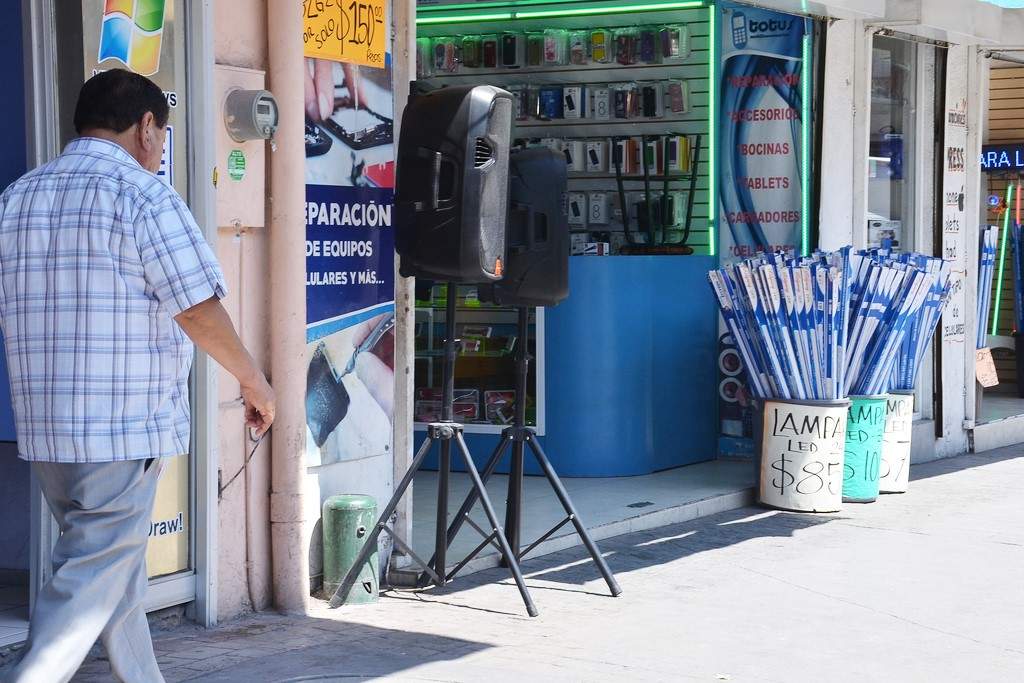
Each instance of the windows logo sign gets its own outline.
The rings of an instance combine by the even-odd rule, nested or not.
[[[98,58],[100,63],[108,59],[117,60],[133,71],[149,77],[159,70],[161,48],[164,26],[165,0],[105,0]]]

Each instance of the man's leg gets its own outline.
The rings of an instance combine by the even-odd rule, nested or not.
[[[69,680],[128,595],[130,584],[137,579],[138,565],[143,561],[148,537],[153,499],[161,467],[157,460],[147,470],[145,460],[111,463],[81,464],[33,463],[33,469],[62,532],[53,552],[55,572],[36,598],[28,640],[22,660],[13,669],[10,680],[14,683],[46,683]],[[144,659],[146,652],[138,652],[135,657]]]
[[[123,597],[100,636],[109,658],[113,672],[118,679],[127,683],[143,682],[164,683],[156,661],[144,605],[144,601],[149,582],[144,547],[137,560],[135,569]],[[148,509],[151,510],[156,487],[154,483],[150,492],[146,486],[141,487],[140,495],[148,495]],[[159,478],[164,461],[157,458],[149,469],[160,468],[152,477],[154,481]],[[147,536],[149,530],[147,517]]]

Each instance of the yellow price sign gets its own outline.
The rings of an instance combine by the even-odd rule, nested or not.
[[[381,68],[385,66],[385,40],[387,28],[387,0],[303,0],[304,26],[304,54],[309,57]]]

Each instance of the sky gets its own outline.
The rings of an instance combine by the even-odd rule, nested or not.
[[[982,0],[998,6],[1009,8],[1024,8],[1024,0]]]

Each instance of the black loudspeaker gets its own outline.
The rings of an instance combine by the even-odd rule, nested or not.
[[[481,286],[479,292],[480,299],[508,306],[554,306],[569,295],[568,277],[570,242],[566,201],[567,189],[567,166],[564,155],[546,148],[529,148],[512,154],[510,161],[510,198],[507,235],[508,251],[504,277],[501,281]]]
[[[510,93],[490,85],[444,88],[410,98],[403,115],[396,171],[396,249],[401,257],[401,274],[448,282],[477,283],[501,279],[506,261],[506,225],[509,153],[511,135],[513,98]]]

